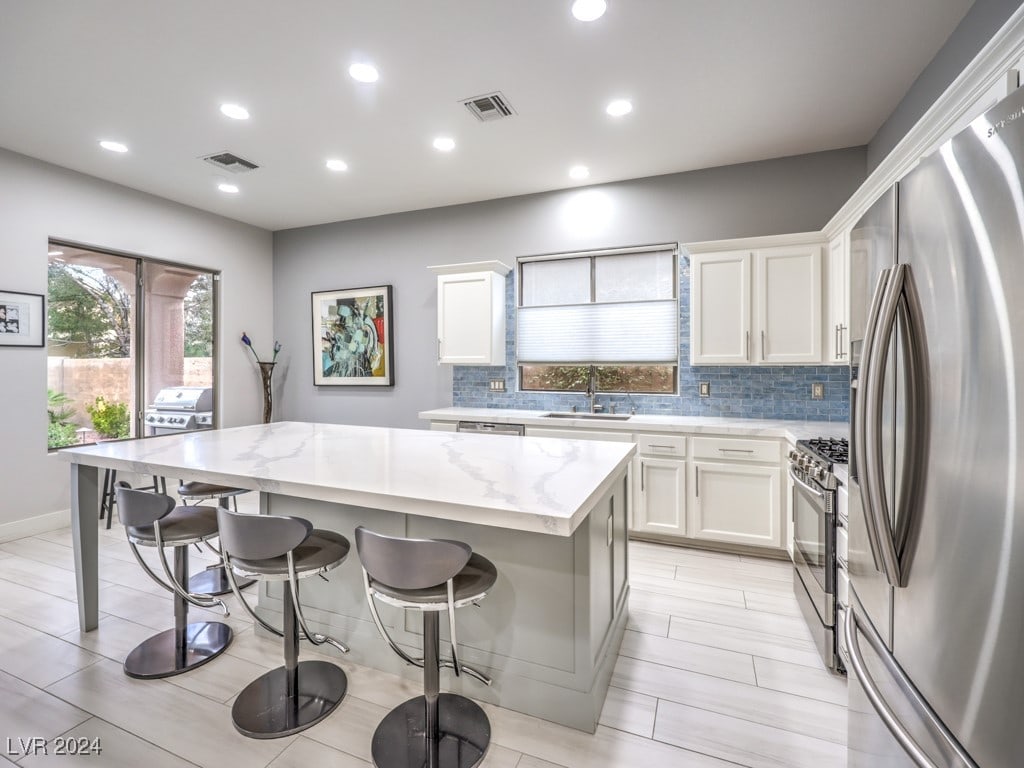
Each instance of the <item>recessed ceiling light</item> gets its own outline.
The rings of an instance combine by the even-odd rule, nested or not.
[[[218,189],[223,192],[231,194],[239,193],[239,187],[236,185],[224,182],[219,184],[218,185]]]
[[[581,165],[577,165],[570,168],[569,175],[571,178],[579,180],[587,178],[589,175],[589,169],[585,166]]]
[[[572,6],[572,13],[576,19],[586,22],[593,21],[601,17],[606,11],[606,0],[575,0]]]
[[[328,159],[325,164],[327,168],[333,171],[344,171],[348,169],[348,165],[343,160],[337,159]]]
[[[444,152],[451,152],[455,147],[455,140],[449,137],[438,137],[433,140],[433,146],[436,150]]]
[[[349,68],[349,73],[352,78],[363,83],[373,83],[378,80],[379,74],[377,70],[372,64],[366,63],[354,63]]]
[[[124,153],[128,151],[127,145],[119,142],[107,140],[103,140],[98,143],[103,149],[114,152],[120,153]]]
[[[614,117],[624,116],[632,111],[633,107],[631,101],[624,99],[617,99],[609,103],[606,108],[607,114]]]
[[[48,256],[60,256],[64,254],[65,253],[61,250],[53,249],[48,251]]]
[[[238,104],[226,103],[220,106],[220,111],[227,117],[237,120],[246,120],[250,117],[248,110]]]

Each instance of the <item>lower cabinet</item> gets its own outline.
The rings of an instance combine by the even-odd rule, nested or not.
[[[678,459],[640,456],[633,461],[633,483],[637,492],[632,527],[635,531],[682,536],[686,534],[686,462]]]
[[[780,549],[784,546],[780,488],[781,470],[777,464],[772,466],[718,462],[694,461],[691,491],[688,500],[688,536],[692,538]]]

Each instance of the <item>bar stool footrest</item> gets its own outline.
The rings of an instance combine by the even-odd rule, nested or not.
[[[212,565],[204,570],[196,573],[188,579],[188,591],[193,594],[217,596],[231,593],[231,588],[223,565]],[[256,582],[255,580],[236,576],[236,582],[240,590]]]
[[[249,738],[266,739],[284,737],[304,730],[324,719],[340,704],[347,690],[347,677],[341,668],[327,661],[310,660],[297,662],[297,696],[290,700],[287,690],[287,671],[285,667],[278,667],[253,680],[237,697],[232,708],[232,719],[236,729]]]
[[[184,644],[179,644],[179,629],[170,629],[148,638],[130,652],[124,662],[124,671],[130,677],[144,679],[157,679],[181,674],[201,666],[221,654],[229,645],[232,639],[232,630],[228,625],[220,622],[196,622],[186,625],[184,632]]]
[[[426,738],[426,701],[424,696],[418,696],[403,703],[388,713],[378,726],[372,739],[372,757],[376,768],[422,768],[433,764],[447,768],[472,768],[482,761],[488,749],[491,733],[489,721],[482,708],[469,698],[454,694],[440,693],[438,704],[439,737],[435,743]],[[433,748],[437,750],[436,759],[431,762],[429,752]]]

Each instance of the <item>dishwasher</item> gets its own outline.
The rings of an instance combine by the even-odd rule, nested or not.
[[[501,424],[485,422],[480,422],[460,421],[457,425],[457,432],[464,433],[493,434],[523,436],[525,432],[525,427],[521,424]]]

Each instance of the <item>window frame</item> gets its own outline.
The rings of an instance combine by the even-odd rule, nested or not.
[[[133,384],[132,389],[138,409],[131,415],[135,436],[121,439],[142,439],[157,436],[146,434],[145,411],[149,404],[145,400],[145,378],[147,315],[147,290],[145,284],[145,265],[163,266],[209,274],[211,279],[212,323],[211,386],[214,392],[214,400],[211,429],[218,429],[220,425],[220,306],[221,270],[113,249],[50,236],[47,240],[48,250],[61,247],[83,250],[130,260],[135,264],[135,315],[132,329],[135,352],[132,367]],[[48,358],[49,356],[47,327],[45,339]],[[61,449],[48,448],[48,454]],[[47,305],[49,301],[49,289],[46,290]],[[51,257],[47,256],[48,266]]]
[[[597,390],[603,394],[674,396],[679,394],[680,358],[679,346],[681,334],[679,317],[680,299],[680,263],[678,243],[662,243],[637,246],[565,252],[518,257],[516,261],[516,274],[514,300],[514,330],[515,361],[518,391],[534,393],[579,393],[574,389],[531,389],[523,387],[523,367],[588,367],[592,369],[597,367],[664,366],[673,368],[673,387],[671,392],[636,392],[605,390]],[[518,313],[523,307],[523,268],[526,264],[547,261],[579,259],[589,259],[590,283],[590,301],[584,305],[577,302],[561,304],[548,304],[535,306],[577,306],[614,304],[619,302],[596,302],[596,261],[601,257],[639,254],[670,251],[672,255],[672,301],[675,306],[674,318],[675,358],[673,363],[641,361],[634,361],[617,363],[581,361],[534,363],[523,363],[519,358],[519,330]],[[652,299],[649,301],[666,301],[666,299]]]

